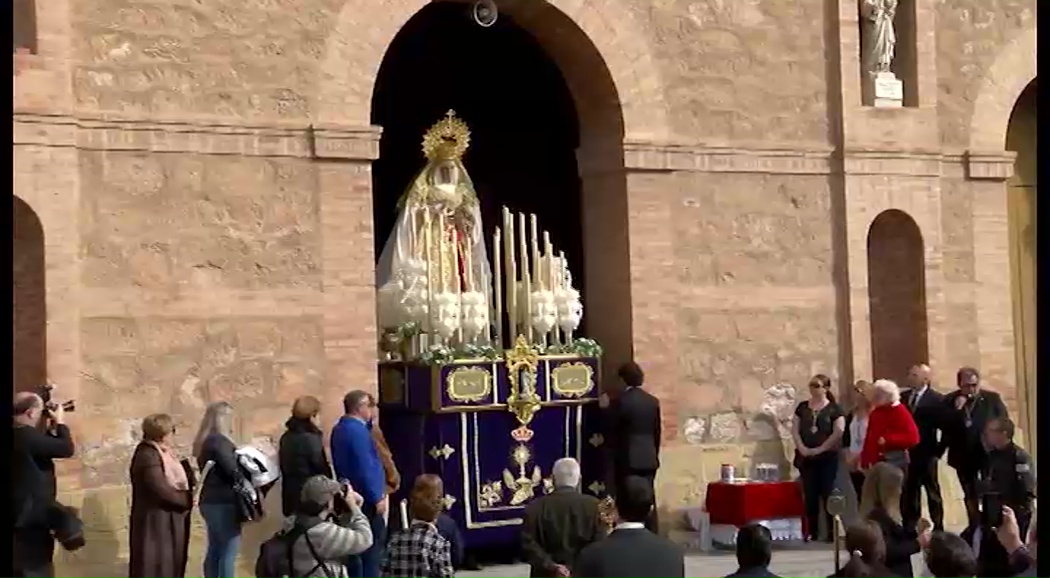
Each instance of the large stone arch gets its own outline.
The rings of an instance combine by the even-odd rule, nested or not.
[[[1005,45],[982,79],[974,105],[970,131],[970,150],[980,152],[996,152],[1004,150],[1008,125],[1015,105],[1023,91],[1037,75],[1037,27],[1033,26],[1018,34]]]
[[[529,2],[496,0],[501,10],[510,14],[543,45],[562,71],[581,113],[581,134],[603,132],[598,125],[611,119],[596,116],[588,118],[584,111],[610,110],[609,92],[589,81],[595,76],[592,67],[603,64],[611,76],[622,117],[617,127],[625,139],[637,141],[665,140],[671,137],[663,88],[649,41],[637,16],[618,0],[557,0]],[[373,87],[387,49],[404,23],[431,0],[347,0],[338,15],[327,45],[316,97],[315,120],[323,124],[362,126],[369,124]],[[605,63],[596,63],[580,44],[589,40]]]

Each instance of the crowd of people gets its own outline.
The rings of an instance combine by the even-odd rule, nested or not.
[[[948,465],[955,470],[963,491],[968,523],[961,536],[976,555],[975,573],[952,576],[1012,576],[1022,571],[998,537],[1006,521],[1016,525],[1016,534],[1025,535],[1034,512],[1035,484],[1030,456],[1013,442],[1015,427],[999,394],[981,388],[979,371],[967,366],[957,371],[957,389],[944,395],[931,388],[931,369],[919,364],[908,371],[909,388],[903,392],[893,380],[858,381],[852,389],[852,408],[847,412],[836,402],[828,376],[816,375],[809,383],[809,398],[796,406],[793,433],[796,449],[795,466],[799,471],[805,499],[807,540],[819,540],[821,526],[829,530],[822,538],[832,541],[830,513],[824,506],[832,496],[842,461],[847,466],[859,503],[859,518],[879,529],[881,541],[877,549],[878,575],[913,576],[911,556],[927,549],[933,535],[942,535],[937,544],[955,543],[944,535],[944,510],[938,475],[939,460],[946,455]],[[930,520],[921,518],[921,492],[925,490]],[[870,527],[855,528],[854,539],[863,543]]]
[[[352,391],[343,398],[344,414],[334,426],[327,451],[320,423],[321,402],[310,395],[295,400],[272,466],[250,461],[233,440],[234,407],[222,401],[208,406],[188,456],[180,459],[173,445],[174,419],[164,413],[149,416],[142,421],[142,440],[131,457],[130,577],[185,576],[188,556],[191,512],[196,505],[207,529],[204,578],[233,578],[243,526],[261,517],[261,500],[279,471],[284,525],[260,550],[255,573],[260,578],[283,576],[447,578],[464,565],[463,536],[445,511],[443,480],[430,474],[414,479],[401,529],[388,537],[390,498],[402,482],[376,418],[376,399],[365,391]],[[1035,576],[1034,478],[1029,455],[1013,443],[1014,426],[999,395],[981,388],[979,372],[969,367],[957,371],[957,390],[944,396],[931,388],[929,367],[920,364],[910,371],[911,388],[903,393],[892,380],[857,381],[848,412],[836,402],[830,378],[817,374],[809,384],[809,399],[797,404],[793,430],[809,540],[817,540],[841,463],[847,466],[859,500],[860,522],[846,529],[845,542],[851,558],[833,576],[912,576],[912,556],[922,552],[928,569],[936,577]],[[654,479],[660,462],[660,401],[642,389],[644,374],[635,363],[627,363],[619,371],[620,385],[600,398],[602,427],[609,447],[613,499],[602,501],[581,491],[580,464],[570,456],[556,461],[552,470],[554,490],[530,502],[523,513],[522,552],[534,577],[685,576],[685,550],[657,533]],[[75,450],[61,405],[28,391],[14,398],[14,576],[52,576],[55,539],[69,550],[84,544],[75,513],[57,502],[53,460],[71,457]],[[772,541],[768,529],[754,525],[739,529],[736,542],[739,570],[730,576],[771,576]],[[945,532],[936,463],[946,454],[963,487],[969,525],[959,536]],[[921,516],[920,491],[925,490],[931,522]]]

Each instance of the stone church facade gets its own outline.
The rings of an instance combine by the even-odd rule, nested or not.
[[[1034,0],[901,0],[898,46],[905,105],[891,110],[863,105],[861,91],[861,30],[856,1],[570,0],[501,3],[501,9],[535,38],[561,70],[579,112],[585,278],[591,333],[606,346],[608,367],[634,356],[646,369],[649,388],[664,400],[665,447],[658,493],[666,511],[698,504],[721,463],[788,462],[784,426],[810,375],[825,372],[843,387],[858,378],[900,377],[912,362],[929,361],[941,390],[954,388],[954,371],[963,364],[982,368],[987,386],[1001,392],[1026,433],[1035,398],[1034,247],[1036,25]],[[383,129],[370,123],[373,85],[389,44],[425,0],[228,0],[224,2],[17,0],[14,66],[15,388],[50,378],[79,403],[72,421],[79,454],[59,469],[64,500],[82,507],[91,532],[85,554],[64,562],[63,571],[97,575],[119,570],[127,545],[127,468],[142,416],[161,410],[177,416],[179,443],[187,447],[206,402],[229,399],[238,408],[240,437],[277,439],[295,396],[317,394],[332,421],[348,388],[376,388],[372,171]],[[248,529],[246,552],[271,528]],[[958,494],[953,475],[944,471],[946,494]]]

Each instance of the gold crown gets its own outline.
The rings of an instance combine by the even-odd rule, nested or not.
[[[429,161],[440,159],[460,159],[469,147],[470,131],[466,124],[458,118],[453,110],[449,110],[444,118],[433,125],[424,135],[422,145],[424,154]]]

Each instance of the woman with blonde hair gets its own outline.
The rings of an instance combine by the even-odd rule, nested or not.
[[[930,536],[930,522],[924,519],[919,522],[919,534],[902,526],[900,504],[904,481],[904,472],[899,468],[887,462],[878,462],[866,472],[860,503],[860,512],[862,519],[870,520],[879,526],[886,548],[885,565],[898,576],[909,578],[913,576],[911,556],[919,552]]]
[[[860,468],[860,459],[868,424],[868,418],[871,408],[871,399],[874,391],[871,383],[865,380],[856,380],[852,390],[852,409],[847,419],[847,432],[848,440],[847,449],[844,453],[845,461],[856,496],[859,502],[864,479],[864,475]]]
[[[171,416],[166,414],[152,414],[142,421],[142,440],[135,449],[130,468],[132,499],[130,518],[130,555],[128,576],[132,578],[160,576],[178,578],[185,576],[190,530],[190,512],[192,508],[192,477],[188,471],[188,462],[180,462],[171,446],[171,438],[175,430]]]
[[[233,578],[235,562],[240,539],[242,522],[239,506],[239,498],[235,486],[243,483],[244,476],[239,467],[233,435],[233,408],[228,402],[219,402],[209,405],[193,443],[193,451],[203,475],[199,508],[207,529],[207,545],[203,573],[203,578]]]

